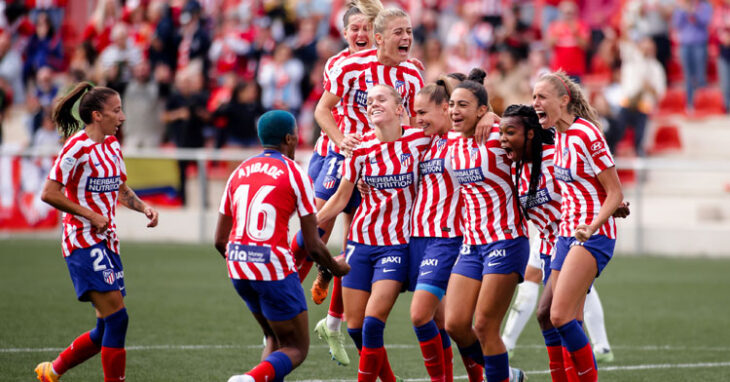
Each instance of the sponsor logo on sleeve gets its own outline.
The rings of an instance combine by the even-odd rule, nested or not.
[[[62,170],[67,171],[68,171],[73,168],[77,160],[73,157],[67,156],[69,157],[64,157],[61,161],[60,166]]]
[[[121,182],[120,176],[113,176],[111,177],[89,177],[87,180],[86,191],[94,193],[115,192],[119,190]]]
[[[227,261],[255,263],[269,263],[270,259],[271,247],[261,246],[245,245],[237,243],[230,243],[229,241],[227,251]]]
[[[604,143],[600,140],[596,140],[590,144],[589,149],[592,157],[595,157],[600,155],[606,152],[606,148]]]

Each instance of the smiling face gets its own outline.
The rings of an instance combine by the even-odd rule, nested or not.
[[[367,100],[367,115],[371,123],[377,127],[383,127],[391,123],[396,123],[400,126],[400,117],[403,113],[403,107],[397,98],[393,89],[383,85],[376,85],[368,91]]]
[[[514,116],[503,117],[500,123],[500,143],[502,148],[506,151],[508,158],[514,161],[522,160],[525,155],[524,147],[529,147],[535,132],[531,130],[525,134],[525,127],[521,118]]]
[[[355,53],[367,49],[371,48],[373,39],[372,28],[371,24],[368,21],[366,16],[362,14],[356,14],[349,17],[348,24],[343,31],[343,35],[348,44],[348,47],[351,53]]]
[[[448,114],[448,103],[445,102],[440,105],[430,100],[428,95],[422,94],[418,94],[415,99],[414,104],[416,116],[416,125],[423,129],[425,135],[430,136],[443,134],[449,131],[451,126]]]
[[[408,60],[413,40],[413,34],[411,24],[409,18],[405,17],[395,17],[387,22],[383,33],[375,33],[375,40],[379,48],[379,56],[384,64],[394,66]]]
[[[126,119],[122,109],[121,99],[120,99],[119,95],[114,95],[109,97],[104,104],[103,110],[92,112],[95,116],[95,122],[97,122],[100,127],[101,131],[104,135],[115,135]]]
[[[477,123],[482,116],[486,113],[487,109],[486,105],[480,105],[476,96],[470,90],[463,88],[457,88],[452,94],[449,103],[449,115],[452,122],[452,126],[454,130],[460,133],[464,136],[469,136],[473,135]]]
[[[544,130],[556,126],[558,120],[562,117],[563,113],[567,113],[567,107],[569,100],[568,94],[560,96],[557,90],[549,80],[544,79],[537,82],[533,91],[533,100],[532,104],[538,116],[540,124]]]

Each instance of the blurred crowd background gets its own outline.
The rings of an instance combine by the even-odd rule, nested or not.
[[[346,46],[340,34],[345,0],[20,0],[0,2],[0,107],[5,144],[60,147],[60,139],[49,117],[53,99],[77,81],[88,80],[120,91],[128,120],[119,134],[124,147],[243,147],[257,145],[255,126],[257,116],[270,109],[287,109],[299,117],[301,145],[312,145],[319,132],[311,114],[322,92],[323,63]],[[466,72],[473,67],[486,68],[490,102],[497,113],[512,103],[531,103],[531,87],[540,73],[561,68],[581,83],[602,117],[602,124],[612,150],[622,140],[630,143],[618,155],[647,155],[644,131],[652,117],[674,114],[697,117],[727,113],[730,108],[730,0],[701,1],[695,0],[466,0],[384,1],[410,13],[415,37],[411,54],[425,65],[424,79],[429,83],[445,72]]]

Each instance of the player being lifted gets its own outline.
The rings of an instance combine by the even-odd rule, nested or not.
[[[299,214],[305,247],[314,259],[336,275],[345,275],[350,267],[332,258],[317,233],[314,198],[311,182],[303,171],[293,160],[295,149],[298,142],[295,119],[290,113],[276,110],[265,113],[258,121],[258,133],[264,152],[241,163],[229,178],[221,203],[215,237],[215,247],[225,259],[229,276],[235,289],[246,303],[264,332],[266,343],[262,356],[263,361],[245,374],[232,376],[229,381],[266,381],[281,380],[305,360],[309,346],[307,305],[288,244],[288,222],[295,211]]]

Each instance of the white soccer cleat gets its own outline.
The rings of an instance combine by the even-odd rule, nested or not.
[[[227,382],[255,382],[255,379],[251,376],[247,374],[244,374],[240,375],[235,375],[229,378]]]

